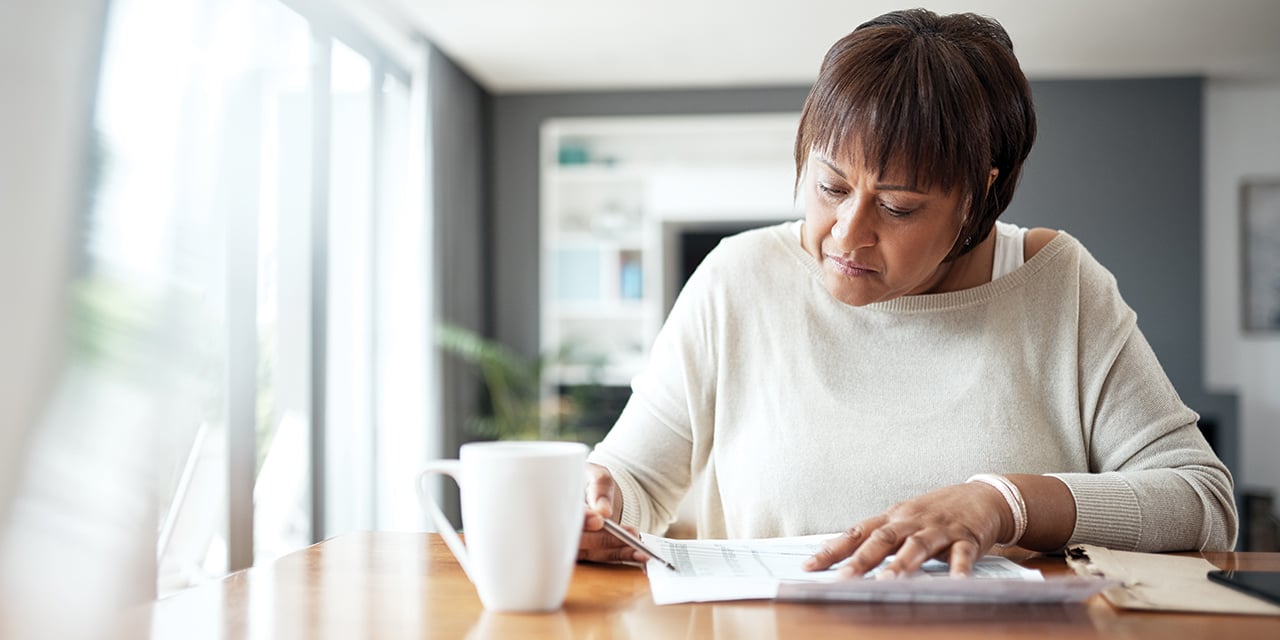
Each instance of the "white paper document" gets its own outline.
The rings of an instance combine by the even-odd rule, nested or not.
[[[931,559],[911,578],[892,580],[871,580],[883,565],[868,573],[865,579],[839,579],[834,570],[811,572],[803,570],[800,564],[833,535],[743,540],[678,540],[643,534],[644,543],[678,568],[674,572],[652,559],[646,567],[655,604],[752,599],[910,602],[1077,602],[1111,585],[1107,581],[1079,578],[1045,579],[1038,570],[1026,569],[1003,557],[987,556],[975,563],[972,578],[956,579],[948,577],[948,564]]]

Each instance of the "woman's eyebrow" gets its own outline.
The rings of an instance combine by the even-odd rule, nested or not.
[[[815,159],[829,167],[834,172],[841,177],[847,179],[848,176],[834,164],[834,162],[819,154],[814,154]]]
[[[907,185],[887,184],[881,183],[876,185],[876,189],[887,191],[905,191],[924,195],[926,192],[914,187]],[[834,162],[823,156],[815,153],[814,158],[825,165],[842,178],[849,178],[843,171],[834,164]]]
[[[900,185],[880,183],[876,185],[876,189],[884,191],[906,191],[923,195],[927,195],[925,192],[907,185]]]

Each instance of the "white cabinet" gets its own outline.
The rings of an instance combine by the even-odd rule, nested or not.
[[[575,356],[568,362],[549,367],[544,373],[544,387],[551,393],[564,386],[593,383],[625,387],[644,364],[649,348],[682,281],[677,245],[681,229],[730,225],[746,227],[800,216],[793,198],[794,165],[792,155],[798,113],[746,115],[554,119],[542,124],[540,158],[541,279],[540,302],[541,349],[545,355],[567,347]]]

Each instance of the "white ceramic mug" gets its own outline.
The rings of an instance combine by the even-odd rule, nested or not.
[[[437,529],[476,588],[485,609],[496,611],[554,611],[562,606],[575,563],[584,517],[584,482],[587,447],[579,442],[473,442],[461,446],[459,459],[430,461],[416,478],[419,497]],[[426,479],[435,473],[454,477],[460,489],[462,518],[466,541],[464,545],[426,487]]]

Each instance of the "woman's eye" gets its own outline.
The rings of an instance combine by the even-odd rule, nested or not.
[[[905,209],[896,207],[881,201],[880,206],[888,212],[891,216],[901,217],[909,215],[915,210],[911,209]]]
[[[816,184],[818,188],[825,195],[833,197],[839,197],[844,195],[844,191],[820,182]]]

